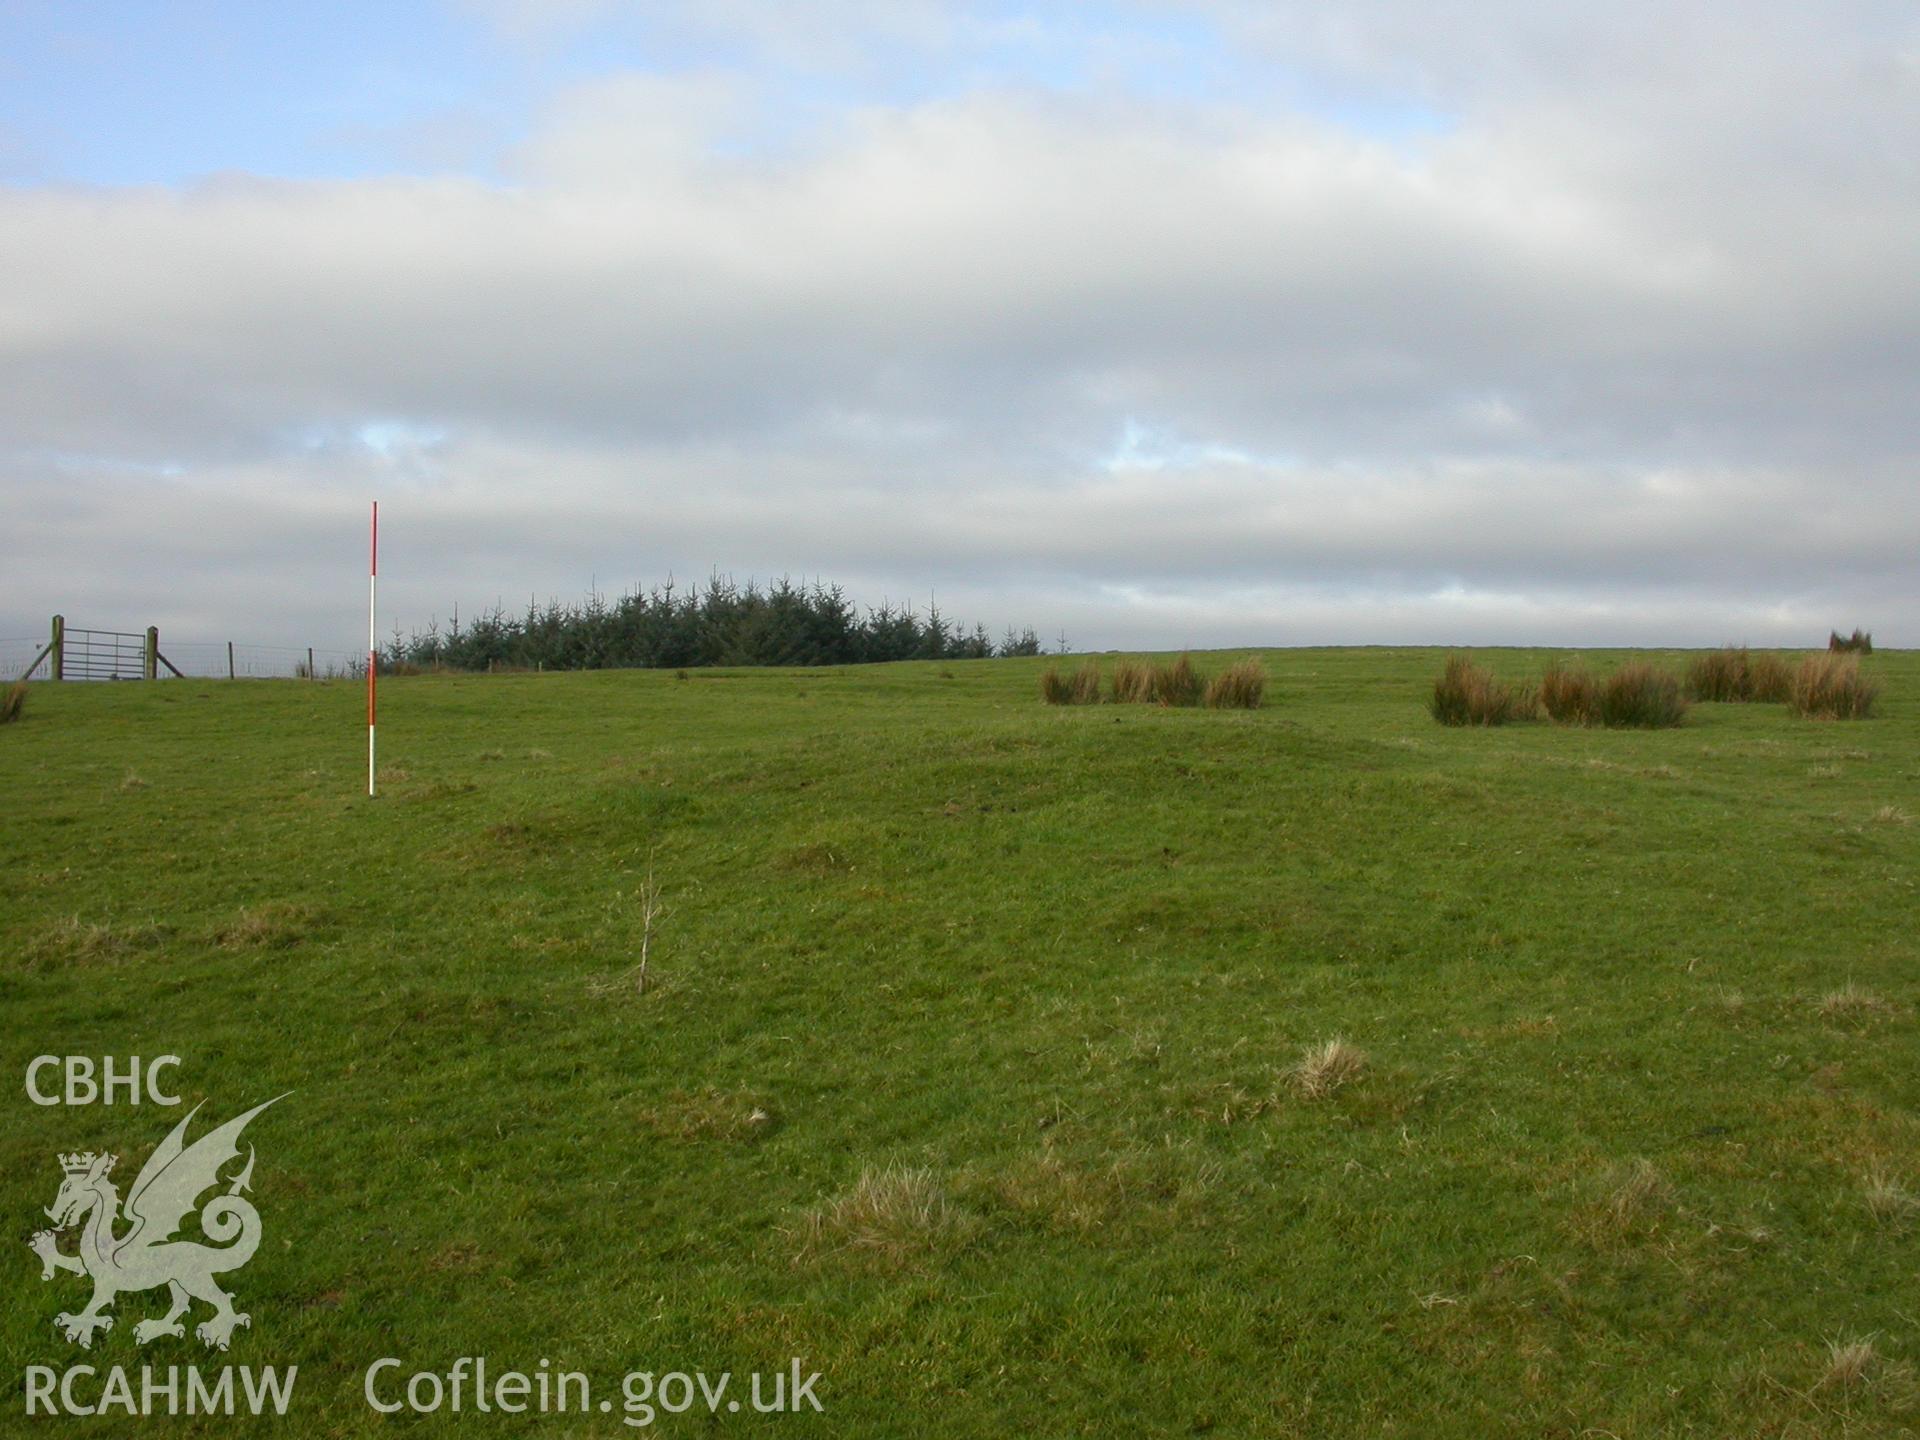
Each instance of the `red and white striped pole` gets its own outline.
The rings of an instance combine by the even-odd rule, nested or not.
[[[377,635],[377,561],[378,539],[378,500],[372,502],[372,516],[370,538],[369,645],[367,663],[368,795],[373,798],[375,791]]]

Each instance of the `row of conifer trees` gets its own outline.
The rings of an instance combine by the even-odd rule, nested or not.
[[[857,606],[838,586],[780,580],[764,586],[716,576],[704,584],[681,589],[672,582],[611,600],[596,594],[577,604],[530,605],[524,615],[513,615],[498,606],[469,621],[456,617],[443,629],[437,622],[405,638],[397,631],[381,657],[385,666],[468,670],[734,666],[805,666],[921,659],[966,659],[1041,653],[1036,631],[1008,629],[997,643],[983,625],[963,631],[931,604],[923,613],[908,605]]]

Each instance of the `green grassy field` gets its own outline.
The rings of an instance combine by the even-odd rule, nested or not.
[[[382,687],[382,796],[364,797],[363,695],[350,684],[192,682],[33,688],[21,723],[0,729],[5,1045],[14,1098],[4,1105],[6,1433],[133,1433],[127,1422],[22,1419],[26,1365],[299,1365],[297,1397],[275,1433],[620,1435],[621,1416],[377,1415],[361,1396],[370,1360],[443,1373],[461,1355],[531,1372],[544,1356],[616,1398],[623,1372],[819,1370],[822,1416],[658,1415],[661,1434],[1418,1436],[1905,1435],[1920,1427],[1920,940],[1920,657],[1872,656],[1886,692],[1876,719],[1821,725],[1772,706],[1699,705],[1676,731],[1443,730],[1422,709],[1440,653],[1417,650],[1271,651],[1266,707],[1253,713],[1040,705],[1040,660],[822,670],[397,679]],[[77,1276],[43,1284],[27,1245],[62,1179],[56,1151],[116,1149],[128,1177],[185,1110],[36,1107],[20,1079],[38,1054],[181,1055],[176,1088],[215,1122],[292,1089],[250,1128],[265,1243],[230,1283],[253,1320],[222,1358],[189,1339],[135,1345],[132,1322],[165,1308],[159,1293],[121,1297],[118,1327],[82,1353],[52,1323],[87,1297]],[[1331,1094],[1306,1095],[1290,1074],[1305,1047],[1340,1036],[1366,1063]],[[650,868],[664,906],[638,987],[641,894]],[[1485,652],[1503,675],[1537,675],[1549,652]],[[175,1419],[155,1434],[232,1434],[253,1422]],[[1852,1375],[1828,1347],[1858,1338],[1874,1347]]]

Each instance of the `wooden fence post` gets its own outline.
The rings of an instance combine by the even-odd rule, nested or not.
[[[234,645],[232,641],[228,641],[227,644],[229,667],[229,680],[236,678],[234,655]]]
[[[57,614],[52,617],[51,626],[51,678],[56,681],[64,680],[64,617]]]
[[[149,626],[146,633],[142,659],[142,679],[147,680],[157,679],[157,626]]]
[[[317,678],[314,661],[314,652],[312,647],[308,647],[307,652],[307,677],[310,682]]]

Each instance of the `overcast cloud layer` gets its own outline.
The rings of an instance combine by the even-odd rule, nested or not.
[[[957,618],[1065,631],[1077,647],[1343,642],[1819,643],[1832,625],[1908,645],[1919,623],[1920,27],[1904,4],[1460,7],[1233,4],[1041,8],[842,3],[650,7],[644,31],[617,5],[490,2],[450,12],[482,44],[527,62],[603,38],[609,60],[539,90],[515,125],[465,124],[466,149],[429,164],[427,141],[486,106],[425,111],[387,135],[384,161],[337,177],[236,172],[100,187],[43,174],[0,189],[0,639],[41,633],[47,615],[189,637],[350,648],[361,631],[365,500],[383,501],[383,626],[711,571],[836,579],[863,601],[928,597]]]

